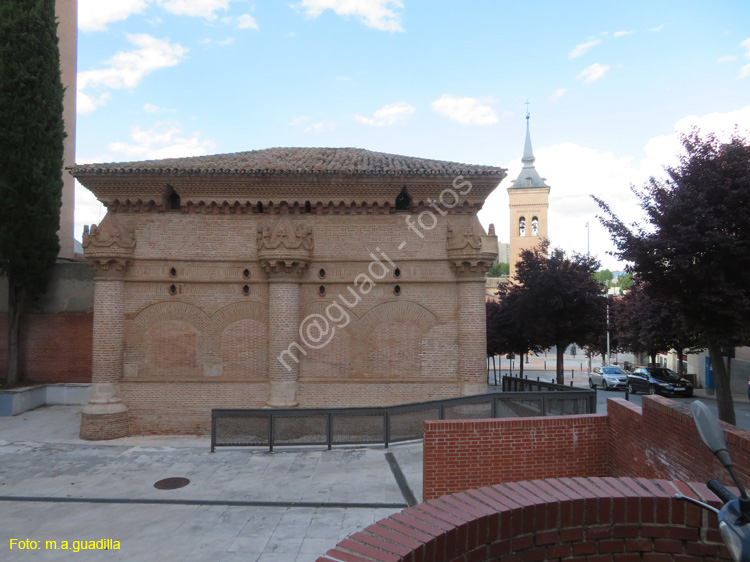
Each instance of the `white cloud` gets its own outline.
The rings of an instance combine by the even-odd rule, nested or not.
[[[656,32],[660,32],[665,26],[665,24],[660,24],[660,25],[650,29],[649,31]]]
[[[595,63],[584,69],[581,73],[580,72],[577,76],[578,79],[583,79],[584,84],[590,84],[598,80],[603,78],[608,70],[610,69],[610,65],[603,65],[599,63]]]
[[[299,116],[294,118],[293,118],[291,122],[288,124],[291,126],[296,126],[306,122],[310,120],[312,118],[308,116]]]
[[[92,113],[98,108],[106,104],[111,97],[110,93],[106,92],[99,95],[92,95],[85,93],[80,87],[77,89],[76,106],[77,115],[86,115]]]
[[[198,17],[202,17],[209,20],[213,20],[217,17],[215,13],[218,10],[227,10],[232,0],[158,0],[158,4],[163,7],[167,11],[176,15],[185,15]]]
[[[595,39],[578,45],[569,53],[568,58],[570,59],[574,59],[586,53],[590,49],[595,46],[601,43],[601,39]]]
[[[318,133],[330,131],[334,130],[337,124],[330,122],[319,122],[317,123],[313,123],[306,127],[302,132],[309,133]]]
[[[498,118],[494,110],[490,105],[495,103],[495,100],[491,98],[485,98],[459,97],[446,94],[431,103],[431,108],[436,112],[462,124],[471,125],[485,125],[497,123]]]
[[[102,105],[109,99],[109,93],[93,94],[89,90],[134,88],[140,81],[144,77],[157,69],[177,65],[189,50],[178,44],[172,44],[165,40],[158,39],[146,34],[128,35],[128,39],[139,49],[126,52],[120,52],[107,62],[107,68],[79,72],[77,78],[78,114],[89,114]]]
[[[614,37],[617,38],[634,34],[634,32],[632,31],[618,31],[614,33]]]
[[[294,7],[305,10],[307,17],[316,18],[329,9],[341,16],[353,16],[369,27],[383,31],[400,32],[404,31],[401,22],[401,14],[398,10],[404,7],[402,0],[303,0]]]
[[[237,17],[237,27],[241,29],[253,29],[258,30],[259,28],[258,24],[252,16],[248,14],[243,14]]]
[[[185,136],[178,122],[159,122],[145,130],[138,126],[131,128],[130,133],[130,142],[115,142],[108,145],[109,150],[114,154],[115,160],[126,160],[157,159],[194,156],[203,155],[215,151],[215,145],[213,141],[201,139],[198,131]]]
[[[662,176],[664,165],[674,164],[681,149],[679,134],[689,131],[692,125],[697,125],[701,130],[716,132],[719,139],[728,140],[736,125],[740,131],[750,131],[750,105],[737,111],[685,117],[676,122],[672,133],[652,138],[645,144],[643,155],[639,157],[624,156],[571,143],[535,148],[536,168],[551,187],[549,213],[549,233],[552,244],[571,252],[585,253],[589,241],[591,254],[597,256],[605,266],[613,270],[620,269],[624,266],[606,253],[614,250],[610,236],[595,217],[602,213],[589,195],[595,195],[604,200],[626,224],[643,221],[643,215],[636,197],[630,190],[631,184],[639,188],[652,176]],[[508,198],[506,187],[518,176],[521,166],[520,157],[508,164],[508,176],[490,196],[478,216],[485,227],[494,222],[501,243],[509,240]],[[591,230],[587,234],[586,222]]]
[[[75,223],[74,230],[74,238],[80,242],[82,239],[83,227],[95,224],[99,224],[106,214],[107,211],[104,207],[89,190],[84,187],[76,180],[75,183],[75,198],[74,219]]]
[[[407,118],[414,114],[415,108],[411,105],[405,102],[399,102],[384,106],[374,112],[373,119],[359,115],[354,115],[354,119],[362,123],[374,126],[389,126]]]
[[[550,101],[556,101],[563,97],[567,92],[567,89],[563,88],[559,88],[549,97]]]
[[[125,19],[131,15],[143,12],[147,5],[148,0],[119,0],[113,1],[91,0],[78,0],[78,28],[83,31],[101,31],[107,29],[107,24]]]
[[[734,55],[729,55],[721,57],[716,61],[719,63],[733,62],[737,60],[738,57]]]
[[[740,69],[739,78],[745,78],[750,76],[750,64],[747,64]],[[748,38],[739,44],[746,49],[745,56],[746,58],[750,59],[750,38]]]
[[[156,113],[160,111],[159,107],[155,105],[150,103],[146,103],[143,109],[148,112],[151,113]]]
[[[673,132],[650,139],[644,147],[646,157],[642,162],[643,173],[647,176],[660,176],[665,165],[673,165],[677,163],[677,157],[681,152],[680,135],[689,132],[694,126],[704,132],[714,132],[719,140],[728,141],[736,127],[740,133],[750,133],[750,106],[738,110],[725,113],[712,113],[701,116],[691,115],[684,117],[675,123]]]

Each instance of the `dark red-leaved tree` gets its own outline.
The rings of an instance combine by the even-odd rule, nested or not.
[[[606,215],[599,220],[609,229],[617,248],[616,256],[633,264],[630,269],[660,306],[671,308],[700,339],[703,346],[708,349],[715,374],[719,418],[729,423],[736,423],[728,373],[721,348],[747,344],[750,340],[750,253],[750,147],[747,140],[735,133],[729,142],[720,142],[713,134],[703,135],[696,129],[681,138],[684,151],[676,166],[666,167],[667,179],[652,179],[636,193],[646,214],[646,226],[630,228],[621,221],[604,201],[595,198]]]
[[[563,356],[565,349],[571,344],[587,345],[602,326],[605,313],[605,301],[601,286],[591,277],[600,265],[595,258],[575,254],[569,259],[561,249],[549,249],[549,241],[544,241],[533,249],[522,251],[516,269],[514,282],[500,287],[499,294],[501,307],[507,307],[508,312],[527,349],[545,349],[555,345],[557,349],[556,371],[558,384],[563,384],[564,369]]]
[[[617,339],[618,348],[624,351],[647,354],[653,364],[658,353],[674,349],[678,351],[681,358],[683,350],[695,348],[697,337],[673,307],[665,306],[659,301],[655,300],[644,283],[637,282],[627,294],[613,302],[612,327]],[[682,371],[682,360],[680,370]]]

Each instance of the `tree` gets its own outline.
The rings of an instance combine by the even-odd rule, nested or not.
[[[652,364],[656,362],[656,355],[660,352],[675,349],[682,355],[683,350],[694,347],[696,343],[696,335],[691,333],[683,318],[672,307],[664,306],[652,297],[644,283],[638,283],[623,297],[615,300],[612,319],[619,349],[636,353],[647,353]]]
[[[500,287],[499,293],[501,306],[506,304],[512,311],[521,336],[527,340],[529,348],[547,348],[553,345],[557,347],[556,371],[558,384],[563,384],[564,369],[563,356],[565,349],[572,343],[586,345],[600,328],[605,311],[605,302],[601,287],[592,276],[599,266],[597,259],[577,254],[569,259],[561,249],[549,250],[549,242],[545,240],[535,248],[522,251],[516,270],[515,283]]]
[[[633,285],[633,277],[631,273],[626,273],[619,275],[611,285],[611,286],[619,288],[621,292],[629,290]]]
[[[695,129],[681,139],[684,150],[677,165],[665,167],[666,179],[651,178],[640,190],[634,188],[646,217],[647,227],[629,227],[622,223],[604,201],[595,198],[605,215],[599,219],[609,230],[616,245],[618,257],[632,263],[629,269],[660,306],[671,308],[700,339],[701,345],[708,349],[715,374],[719,418],[729,423],[736,423],[728,373],[721,349],[750,342],[750,248],[750,147],[747,140],[734,133],[730,141],[722,144],[713,134],[703,135]]]
[[[612,273],[609,269],[605,269],[595,272],[593,275],[594,279],[605,287],[610,287],[613,277]]]
[[[59,250],[58,230],[61,200],[64,127],[62,118],[63,104],[63,87],[61,83],[56,29],[54,0],[3,0],[0,4],[0,131],[0,272],[8,278],[9,324],[8,383],[18,382],[18,359],[20,318],[26,303],[44,291]]]
[[[523,300],[518,292],[504,292],[504,296],[500,302],[495,305],[491,317],[488,317],[488,337],[493,342],[495,354],[518,354],[520,374],[523,375],[523,356],[530,352],[541,352],[544,348],[533,341],[533,331],[527,322],[523,322]]]
[[[509,275],[509,264],[507,263],[500,262],[492,265],[485,276],[490,277],[499,277],[503,275]]]

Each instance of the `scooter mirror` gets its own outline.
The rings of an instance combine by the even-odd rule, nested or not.
[[[692,414],[698,431],[704,443],[725,467],[731,467],[732,463],[726,448],[726,439],[723,431],[716,418],[705,404],[699,401],[695,401],[691,405]]]

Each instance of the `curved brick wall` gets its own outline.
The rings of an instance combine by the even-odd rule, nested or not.
[[[515,482],[481,488],[439,498],[404,510],[378,522],[342,541],[316,562],[429,562],[482,562],[486,561],[521,562],[543,562],[553,560],[564,562],[698,562],[702,560],[732,560],[721,541],[716,525],[716,517],[672,497],[678,492],[703,499],[715,506],[720,505],[716,497],[702,484],[638,478],[606,478],[566,478]]]

